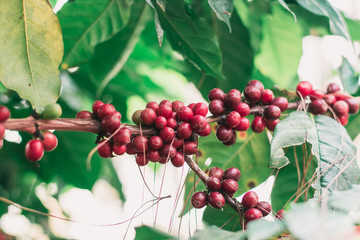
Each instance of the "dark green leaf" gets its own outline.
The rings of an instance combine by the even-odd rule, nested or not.
[[[0,44],[0,80],[5,87],[15,91],[19,94],[21,98],[28,100],[37,111],[41,113],[46,105],[56,102],[59,96],[61,83],[58,68],[63,55],[63,45],[61,31],[58,19],[54,13],[52,8],[48,1],[44,0],[38,1],[15,0],[13,1],[3,1],[0,7]]]
[[[238,213],[228,205],[224,205],[223,210],[217,209],[215,209],[209,206],[207,207],[206,208],[203,214],[203,221],[208,225],[214,225],[218,227],[220,227],[224,230],[231,231],[233,232],[238,231],[242,229],[242,222]]]
[[[236,232],[229,232],[218,228],[213,226],[210,226],[204,230],[198,231],[195,234],[191,239],[194,240],[207,240],[211,239],[222,240],[240,240],[245,239],[245,235],[242,231]]]
[[[65,52],[63,60],[63,68],[66,68],[76,66],[88,60],[92,57],[96,45],[109,39],[125,27],[128,22],[130,15],[131,0],[107,0],[103,1],[95,0],[77,0],[74,2],[65,4],[61,10],[58,13],[64,39],[64,48]]]
[[[247,224],[247,229],[246,233],[249,240],[257,240],[270,239],[275,236],[276,236],[285,231],[286,228],[283,222],[278,220],[274,221],[270,221],[262,219],[256,221],[252,221]]]
[[[160,23],[159,17],[157,12],[154,6],[151,1],[152,0],[146,0],[146,1],[154,10],[154,18],[155,28],[158,40],[159,46],[162,46],[164,34],[164,31]]]
[[[343,84],[344,88],[344,90],[351,94],[352,94],[356,93],[359,89],[359,74],[357,74],[354,70],[354,69],[347,59],[343,57],[341,66],[340,66],[338,70],[339,72],[339,76]]]
[[[135,228],[136,232],[135,240],[145,240],[152,239],[161,240],[176,239],[173,237],[168,235],[168,234],[161,232],[155,228],[144,225],[143,226],[137,227]]]
[[[293,15],[295,23],[297,20],[295,13],[292,11],[284,0],[277,0],[285,9]]]
[[[231,32],[231,27],[230,20],[233,9],[233,0],[208,0],[208,2],[210,6],[215,13],[218,19],[224,22],[225,22],[229,29],[230,34]]]

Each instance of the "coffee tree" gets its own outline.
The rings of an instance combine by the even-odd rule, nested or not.
[[[64,3],[42,0],[2,1],[0,9],[0,79],[0,134],[1,214],[6,214],[9,203],[23,210],[24,214],[47,229],[44,217],[52,218],[36,196],[34,188],[41,183],[56,183],[60,189],[69,185],[90,190],[98,179],[105,178],[117,189],[121,199],[125,201],[119,179],[109,159],[126,154],[134,156],[134,163],[141,168],[169,165],[179,169],[187,165],[191,170],[184,183],[184,203],[181,216],[192,210],[204,208],[203,221],[207,227],[194,235],[195,239],[215,238],[258,239],[286,236],[302,239],[317,239],[317,235],[329,239],[348,239],[356,234],[357,216],[360,210],[359,197],[360,172],[353,140],[359,133],[359,77],[350,59],[344,57],[337,71],[342,83],[328,82],[324,79],[316,79],[312,82],[298,80],[297,71],[302,53],[302,38],[308,36],[337,35],[349,41],[349,45],[354,46],[359,39],[358,29],[360,22],[351,19],[328,1],[313,0],[309,1],[181,0],[77,0]],[[178,83],[171,79],[176,75],[195,85],[207,102],[200,102],[177,98]],[[275,176],[275,182],[271,192],[271,202],[261,200],[253,189],[271,176]],[[167,238],[171,237],[149,226],[138,226],[136,239]],[[146,103],[136,110],[129,102],[134,96]],[[22,141],[14,142],[8,130],[18,131]],[[166,197],[158,196],[158,202]]]

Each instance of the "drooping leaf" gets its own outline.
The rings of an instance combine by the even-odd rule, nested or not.
[[[33,107],[41,114],[45,105],[56,102],[59,96],[61,83],[58,68],[63,55],[63,47],[61,31],[58,19],[54,13],[51,6],[47,0],[16,0],[12,1],[3,1],[0,7],[0,22],[1,26],[0,31],[0,80],[6,88],[16,91],[22,98],[30,101]]]
[[[270,239],[275,236],[276,236],[285,231],[286,228],[284,223],[283,222],[278,220],[274,221],[270,221],[262,219],[256,221],[252,221],[247,224],[247,229],[246,233],[249,240],[257,240]]]
[[[135,228],[136,232],[135,240],[140,240],[155,239],[164,240],[175,239],[177,239],[173,237],[152,227],[146,226],[147,225],[143,225],[139,227],[137,227]]]
[[[109,39],[125,27],[128,22],[130,15],[131,0],[107,0],[103,1],[95,0],[77,0],[77,1],[65,4],[62,9],[58,12],[64,40],[64,48],[65,52],[62,67],[65,68],[76,66],[88,60],[92,57],[96,45]]]
[[[298,65],[302,54],[302,36],[303,38],[301,27],[295,23],[293,17],[279,6],[272,6],[272,14],[263,16],[262,21],[263,25],[262,32],[263,39],[260,46],[260,51],[255,60],[255,65],[262,73],[264,75],[272,79],[273,82],[280,87],[285,88],[290,86],[294,78],[296,77]]]
[[[146,0],[146,1],[154,10],[154,18],[155,28],[157,35],[159,46],[162,46],[164,34],[164,31],[160,23],[159,17],[157,12],[153,4],[152,4],[151,0]]]
[[[284,0],[277,0],[285,9],[293,15],[295,21],[296,23],[297,19],[295,13],[292,11]]]
[[[297,0],[298,3],[309,11],[314,13],[315,14],[326,16],[329,18],[330,26],[332,33],[342,36],[348,39],[350,39],[350,37],[346,22],[340,12],[335,8],[334,8],[328,0]]]
[[[238,231],[242,229],[242,221],[238,213],[228,205],[225,205],[222,210],[212,208],[211,206],[207,206],[204,212],[203,217],[203,221],[208,225],[214,225],[218,227],[222,227],[223,231],[224,230],[235,232]]]
[[[233,8],[233,1],[231,0],[208,0],[208,2],[210,6],[215,13],[218,19],[224,22],[225,22],[229,29],[230,34],[231,32],[231,28],[230,19],[232,14]]]
[[[344,88],[344,90],[351,94],[352,94],[356,93],[359,89],[359,74],[355,72],[354,68],[352,66],[346,58],[342,58],[342,63],[338,70],[339,74],[339,76],[343,84]]]
[[[211,226],[203,230],[197,231],[193,237],[190,239],[195,240],[206,240],[210,239],[225,240],[241,240],[245,239],[245,235],[242,231],[236,232],[229,232],[214,226]]]
[[[210,25],[201,19],[191,19],[186,13],[184,7],[184,0],[168,0],[166,6],[166,12],[164,12],[158,4],[154,0],[152,1],[159,16],[160,22],[173,49],[179,52],[187,59],[209,75],[221,79],[225,79],[221,71],[222,65],[221,52],[214,32]]]

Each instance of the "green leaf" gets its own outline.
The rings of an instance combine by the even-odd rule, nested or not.
[[[286,228],[284,223],[283,222],[278,220],[272,221],[265,220],[263,219],[259,219],[261,220],[252,221],[247,224],[247,229],[246,233],[249,240],[257,240],[270,239],[275,236],[276,236],[285,231]]]
[[[161,240],[176,239],[173,237],[168,235],[168,234],[161,232],[155,228],[144,225],[143,226],[137,227],[135,228],[136,232],[135,240],[145,240],[152,239]]]
[[[58,19],[54,13],[51,6],[47,0],[16,0],[12,1],[3,1],[0,7],[0,25],[2,26],[0,30],[0,79],[3,85],[7,88],[15,91],[19,94],[21,98],[28,100],[37,111],[41,113],[46,105],[56,102],[59,96],[61,84],[58,67],[61,62],[63,51],[63,47],[61,31]]]
[[[203,214],[203,221],[208,225],[216,225],[214,226],[220,227],[224,230],[231,231],[233,232],[238,231],[242,229],[242,222],[241,222],[239,214],[233,209],[229,206],[225,205],[222,210],[218,209],[215,209],[210,206],[207,206]]]
[[[266,15],[262,17],[263,27],[262,26],[263,32],[262,33],[263,39],[261,43],[259,54],[255,57],[255,65],[262,73],[264,75],[271,78],[275,84],[282,88],[287,88],[292,84],[292,80],[297,76],[297,70],[302,52],[302,30],[299,24],[295,23],[291,15],[286,12],[279,6],[272,6],[272,15]]]
[[[201,231],[197,231],[193,237],[190,239],[195,240],[207,240],[211,239],[222,240],[240,240],[245,239],[245,235],[242,231],[236,232],[230,232],[226,231],[214,226],[211,226]]]
[[[162,46],[164,34],[164,31],[160,23],[159,16],[154,6],[151,1],[152,0],[146,0],[146,1],[154,10],[154,18],[155,28],[158,40],[159,46]]]
[[[359,32],[360,25],[360,21],[358,20],[353,20],[345,18],[346,23],[348,27],[350,35],[352,40],[357,41],[359,41],[360,39],[360,30]]]
[[[357,115],[350,115],[349,118],[349,122],[345,127],[348,133],[351,138],[351,139],[355,139],[358,135],[360,132],[360,128],[358,127],[360,123],[360,114],[355,114]]]
[[[297,20],[295,13],[288,7],[287,3],[283,0],[277,0],[285,9],[293,15],[295,23]]]
[[[331,5],[332,4],[327,1],[329,0],[297,0],[298,3],[309,11],[314,13],[315,14],[326,16],[329,18],[330,28],[332,32],[333,33],[344,37],[348,39],[350,39],[350,37],[346,22],[340,12]]]
[[[58,12],[64,40],[64,46],[65,52],[63,60],[63,68],[73,67],[88,60],[92,57],[96,45],[109,39],[125,27],[128,22],[130,15],[130,7],[132,3],[132,0],[107,0],[103,1],[97,0],[77,0],[74,2],[65,4],[62,9]]]
[[[340,66],[338,70],[339,72],[339,76],[343,84],[344,88],[344,90],[351,94],[355,94],[359,89],[359,74],[357,74],[354,70],[354,69],[346,58],[343,57],[341,66]]]
[[[231,0],[208,0],[208,2],[210,6],[215,13],[218,19],[221,21],[225,22],[229,29],[230,34],[231,32],[231,27],[230,20],[233,9],[233,1]]]
[[[214,32],[210,25],[201,19],[192,20],[186,13],[184,7],[184,0],[167,0],[166,11],[165,13],[158,4],[154,0],[152,1],[159,16],[160,22],[166,34],[167,38],[170,42],[174,50],[178,51],[187,59],[209,75],[221,79],[225,79],[221,71],[222,65],[221,52]]]
[[[334,191],[329,198],[329,206],[335,209],[336,210],[341,211],[347,214],[351,212],[350,216],[358,223],[360,222],[360,216],[359,218],[360,208],[360,186],[358,185],[353,185],[351,189],[344,191]]]

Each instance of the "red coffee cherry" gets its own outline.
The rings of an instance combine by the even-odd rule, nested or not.
[[[279,107],[275,105],[267,105],[269,106],[265,107],[264,114],[264,118],[270,121],[272,121],[278,119],[281,115],[281,111]]]
[[[351,98],[352,98],[352,96],[346,92],[340,91],[336,92],[335,91],[334,95],[337,101],[341,100],[345,100]]]
[[[243,117],[244,117],[250,114],[250,108],[248,104],[246,103],[241,103],[237,106],[236,111]]]
[[[221,125],[217,128],[216,133],[216,135],[219,141],[224,142],[226,142],[230,140],[233,134],[233,129],[226,125]]]
[[[216,99],[214,100],[212,100],[209,105],[209,111],[215,116],[219,116],[225,113],[226,111],[224,102],[220,100]]]
[[[109,133],[113,133],[114,132],[119,128],[121,123],[119,118],[118,118],[113,115],[107,115],[102,119],[101,124],[102,130]]]
[[[154,124],[157,129],[162,129],[166,127],[167,125],[167,119],[165,117],[161,116],[157,116],[154,121]]]
[[[134,148],[134,147],[132,143],[130,143],[126,145],[126,153],[130,155],[133,155],[139,152]]]
[[[204,103],[197,103],[193,106],[192,110],[195,117],[195,115],[200,115],[206,117],[206,116],[208,112],[208,106]]]
[[[328,106],[325,100],[321,99],[315,99],[311,101],[310,106],[310,111],[314,114],[325,114],[327,111],[328,110]]]
[[[154,150],[156,150],[160,149],[163,145],[163,141],[161,137],[157,136],[152,136],[151,138],[150,136],[149,142],[149,144],[148,142],[150,148]]]
[[[172,107],[172,103],[168,100],[162,100],[159,105],[159,106],[166,105]]]
[[[192,130],[194,130],[198,132],[199,131],[203,131],[206,127],[208,124],[208,123],[205,117],[201,115],[196,115],[192,118],[191,122],[191,126]]]
[[[150,159],[147,159],[145,154],[143,153],[138,153],[136,157],[136,162],[138,166],[144,166],[148,164],[149,160]]]
[[[129,143],[130,143],[131,132],[129,128],[123,127],[114,135],[113,140],[114,143],[120,145],[125,145]]]
[[[235,110],[238,105],[240,104],[241,100],[241,93],[240,91],[236,89],[231,89],[226,96],[225,101],[224,100],[225,105],[231,109]]]
[[[260,133],[264,131],[265,129],[265,123],[264,119],[260,116],[256,116],[251,124],[252,131],[254,131],[256,133]]]
[[[262,92],[261,98],[261,102],[267,105],[268,104],[272,103],[271,102],[275,97],[273,93],[270,89],[264,89]]]
[[[337,116],[343,116],[348,114],[349,110],[349,105],[344,100],[340,100],[336,102],[335,102],[333,106],[333,109]]]
[[[254,208],[258,203],[258,196],[254,191],[250,191],[246,193],[245,194],[242,199],[242,204],[245,209]]]
[[[143,153],[143,152],[148,150],[149,149],[148,138],[144,136],[139,135],[139,136],[134,137],[133,142],[132,140],[132,144],[136,151],[139,152]]]
[[[152,125],[154,122],[157,116],[155,111],[154,110],[150,108],[147,108],[143,110],[140,115],[141,124],[148,125]]]
[[[166,104],[161,105],[161,103],[158,109],[157,108],[156,113],[158,116],[162,116],[166,118],[171,118],[173,115],[172,106],[171,102],[170,105]]]
[[[155,102],[149,102],[146,104],[146,108],[150,108],[154,110],[155,112],[159,107],[159,105]]]
[[[123,145],[113,144],[113,152],[117,155],[122,155],[126,152],[127,148],[126,150],[126,145]]]
[[[31,161],[39,161],[43,157],[44,151],[43,146],[40,140],[34,139],[33,139],[28,142],[27,143],[25,147],[25,154],[27,159]]]
[[[256,208],[260,210],[263,216],[264,217],[270,214],[272,209],[270,204],[268,202],[264,201],[259,201],[256,207]]]
[[[190,124],[186,122],[183,122],[179,124],[177,130],[176,136],[180,139],[186,139],[190,137],[192,133],[192,129]]]
[[[254,86],[258,88],[262,91],[264,90],[264,85],[258,80],[250,80],[247,84],[247,86],[251,86],[250,85]]]
[[[174,129],[173,129],[169,127],[166,127],[160,131],[159,134],[160,137],[165,143],[170,142],[175,138],[175,133]]]
[[[195,103],[192,103],[187,106],[192,110],[195,105]]]
[[[202,131],[197,131],[198,135],[204,137],[210,135],[212,130],[210,124],[207,123],[205,127]]]
[[[180,108],[179,112],[177,114],[178,119],[184,122],[190,122],[194,115],[192,110],[188,107],[186,106],[182,106],[184,107]]]
[[[213,192],[212,192],[207,196],[207,200],[210,205],[211,206],[216,209],[218,209],[222,208],[225,204],[225,199],[223,195],[219,192],[215,191]]]
[[[232,195],[233,194],[238,190],[238,185],[237,181],[236,181],[232,179],[224,179],[221,184],[221,188],[224,193]]]
[[[279,107],[282,113],[284,111],[288,108],[288,100],[284,97],[277,97],[270,103],[273,105],[275,105]]]
[[[327,93],[334,93],[338,91],[340,91],[340,86],[338,84],[334,83],[330,83],[328,86],[327,91]]]
[[[171,158],[175,156],[177,151],[176,152],[176,148],[172,145],[171,145],[168,143],[164,144],[160,149],[159,152],[161,157],[167,157]]]
[[[226,94],[220,89],[219,88],[215,88],[211,90],[208,95],[208,99],[211,101],[215,100],[216,99],[223,101],[225,101]]]
[[[246,210],[244,214],[244,217],[247,222],[258,219],[262,218],[263,216],[260,210],[255,208],[251,208],[247,210]]]
[[[93,118],[93,114],[91,112],[87,111],[80,111],[76,114],[76,118],[81,119],[91,119]]]
[[[113,114],[115,111],[115,107],[111,104],[105,104],[103,105],[98,109],[97,114],[100,119],[102,119],[106,117],[107,116],[113,115]]]
[[[323,99],[325,95],[325,94],[322,90],[318,89],[313,89],[313,91],[312,89],[310,93],[309,96],[310,94],[310,98],[311,100],[318,99]]]
[[[230,146],[235,144],[237,139],[237,136],[235,132],[233,131],[232,135],[229,141],[223,142],[222,143],[226,146]]]
[[[211,191],[216,191],[221,189],[221,180],[219,178],[212,176],[207,179],[206,184],[207,188]]]
[[[313,88],[311,83],[307,81],[302,81],[297,85],[296,92],[298,95],[301,94],[301,96],[305,98],[305,97],[309,95]]]
[[[339,122],[344,126],[348,124],[348,115],[341,115],[343,116],[338,116]]]
[[[173,101],[172,104],[172,111],[174,112],[178,112],[181,108],[182,106],[183,108],[184,104],[182,101]]]
[[[214,167],[210,169],[209,172],[209,177],[215,177],[219,179],[220,180],[222,180],[224,171],[220,168],[218,167]]]
[[[180,152],[176,152],[175,156],[171,158],[171,161],[174,167],[181,167],[183,166],[185,162],[183,154]]]
[[[244,95],[247,101],[251,103],[255,103],[261,100],[261,94],[262,90],[252,85],[250,85],[246,87],[244,91]]]
[[[325,96],[324,94],[324,99],[328,105],[332,106],[336,101],[336,99],[335,95],[331,94],[326,94]]]
[[[108,158],[112,157],[113,148],[111,143],[109,142],[111,141],[107,141],[105,144],[98,148],[98,150],[97,150],[99,155],[103,158]],[[102,143],[106,140],[103,140],[98,143],[100,144]]]
[[[0,140],[4,138],[5,134],[5,126],[4,125],[0,123]]]
[[[54,150],[57,146],[58,144],[58,140],[56,136],[51,132],[46,131],[48,132],[43,132],[42,135],[44,139],[42,140],[41,141],[43,145],[44,150],[46,151],[50,151]]]
[[[11,113],[10,113],[9,109],[5,106],[0,106],[0,123],[4,122],[9,118],[10,118]]]
[[[92,108],[93,113],[97,114],[98,110],[105,104],[101,101],[99,100],[97,100],[93,103]]]
[[[240,180],[241,174],[239,169],[235,167],[231,167],[227,169],[223,174],[223,179],[232,179],[236,181],[237,183]]]
[[[159,162],[161,158],[160,154],[158,150],[149,149],[146,153],[146,157],[149,161],[154,162]]]
[[[177,128],[177,121],[173,118],[168,118],[167,121],[167,127],[169,127],[175,129]]]
[[[186,141],[185,140],[184,146],[184,150],[186,155],[192,155],[196,153],[198,148],[198,146],[196,142]]]
[[[234,128],[239,125],[241,120],[241,116],[238,112],[234,111],[230,112],[226,117],[226,121],[225,119],[227,125],[231,128]]]
[[[265,119],[265,124],[266,128],[270,131],[274,131],[275,128],[278,123],[279,121],[280,123],[280,119],[272,120],[274,121],[269,121]]]
[[[246,131],[248,130],[250,126],[250,122],[247,118],[243,117],[240,120],[240,122],[238,126],[236,127],[235,128],[236,131]]]
[[[284,215],[285,211],[282,209],[277,212],[275,217],[278,219],[283,220]]]
[[[356,114],[359,110],[359,102],[354,98],[350,98],[344,101],[348,102],[347,103],[349,107],[349,114]]]
[[[122,117],[122,116],[120,112],[116,111],[113,113],[113,116],[119,118],[120,121]]]
[[[173,142],[173,146],[176,148],[179,148],[183,145],[184,141],[185,140],[181,139],[175,137]]]
[[[191,203],[193,207],[198,209],[202,208],[207,205],[207,200],[206,193],[204,192],[199,192],[201,191],[197,192],[196,192],[192,195],[191,199]]]
[[[162,157],[161,155],[159,162],[161,164],[167,164],[165,163],[169,162],[170,158],[166,157]]]

